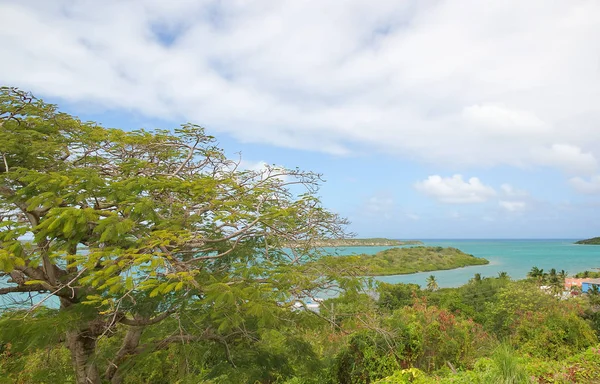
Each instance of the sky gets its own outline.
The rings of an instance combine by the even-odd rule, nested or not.
[[[232,157],[240,151],[246,165],[255,166],[265,163],[320,172],[326,181],[319,193],[324,205],[352,221],[348,229],[363,237],[380,236],[409,239],[448,238],[583,238],[600,235],[600,2],[593,0],[545,1],[419,0],[192,1],[130,0],[0,0],[0,84],[22,88],[74,115],[114,128],[173,128],[188,121],[204,126]]]

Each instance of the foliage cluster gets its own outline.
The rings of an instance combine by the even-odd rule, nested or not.
[[[574,277],[579,278],[600,278],[600,271],[594,271],[584,270],[586,271],[576,273],[574,276]]]

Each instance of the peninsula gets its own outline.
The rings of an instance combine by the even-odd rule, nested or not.
[[[600,245],[600,237],[596,237],[592,238],[583,240],[576,241],[575,244],[594,245]]]
[[[404,248],[393,248],[381,251],[373,255],[366,254],[343,256],[327,256],[309,264],[336,266],[341,270],[352,271],[359,271],[360,275],[371,276],[378,276],[408,274],[421,272],[452,269],[469,266],[490,264],[488,260],[471,255],[454,248],[416,246]]]
[[[423,243],[417,240],[398,240],[383,238],[347,238],[345,239],[325,239],[314,242],[311,243],[311,246],[320,247],[355,247],[378,246],[394,246],[417,245],[422,245]],[[297,243],[289,245],[291,248],[300,247],[303,243]]]

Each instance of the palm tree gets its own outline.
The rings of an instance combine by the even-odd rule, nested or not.
[[[437,283],[436,278],[434,275],[430,275],[426,280],[427,284],[427,289],[431,291],[436,291],[439,287]]]
[[[543,269],[540,269],[540,276],[538,278],[539,283],[541,284],[545,284],[547,280],[548,274],[549,273],[545,273]]]
[[[501,272],[498,272],[498,278],[505,280],[509,280],[510,278],[510,277],[507,272],[503,271],[499,271]]]
[[[549,284],[552,288],[552,291],[556,294],[557,294],[563,290],[564,286],[564,278],[562,281],[559,276],[559,275],[556,270],[557,269],[551,268],[548,274],[548,280],[547,280]]]
[[[473,281],[477,283],[481,282],[482,278],[481,274],[479,273],[475,273],[474,276]]]
[[[552,292],[556,295],[557,295],[564,291],[564,280],[559,279],[557,275],[554,278],[550,280],[550,284],[552,288]]]
[[[568,276],[568,272],[564,270],[561,270],[558,274],[560,279],[564,281],[567,277]]]
[[[592,306],[594,310],[597,310],[599,305],[600,305],[600,290],[597,285],[593,284],[591,284],[587,292],[589,301]]]
[[[544,270],[534,266],[530,271],[527,276],[533,279],[536,279],[540,284],[544,282],[546,275],[544,272]]]
[[[583,277],[586,278],[588,278],[590,274],[590,271],[586,270],[583,272]]]
[[[532,269],[528,272],[527,276],[531,278],[536,279],[543,275],[543,269],[539,269],[539,268],[535,266],[531,268]]]

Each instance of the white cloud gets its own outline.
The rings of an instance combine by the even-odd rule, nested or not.
[[[467,107],[463,109],[463,117],[468,121],[478,124],[492,127],[496,127],[502,132],[510,134],[514,134],[517,130],[521,132],[527,128],[535,132],[541,131],[546,124],[534,114],[526,111],[513,110],[501,105],[485,104],[483,105],[475,105]]]
[[[284,182],[290,181],[293,178],[285,173],[285,168],[277,165],[269,164],[264,161],[251,161],[242,159],[238,165],[238,170],[245,170],[259,172],[265,177],[268,175],[272,176],[273,174],[277,178]]]
[[[378,217],[382,217],[388,219],[392,218],[396,208],[395,200],[391,197],[386,195],[376,195],[368,198],[364,204],[364,212],[369,216]]]
[[[581,148],[575,145],[561,144],[555,144],[548,148],[536,148],[532,150],[533,160],[539,164],[556,167],[570,174],[592,174],[598,169],[598,163],[594,155],[589,152],[583,152]]]
[[[416,221],[420,219],[420,216],[416,214],[412,213],[408,213],[406,214],[407,218],[408,218],[412,220]]]
[[[457,174],[450,177],[442,177],[438,175],[434,175],[430,176],[425,180],[415,183],[415,188],[419,191],[444,203],[452,203],[456,204],[467,203],[481,203],[496,195],[495,191],[492,187],[484,185],[477,177],[472,177],[467,181],[463,180],[462,175]]]
[[[510,197],[524,197],[529,196],[529,193],[523,190],[516,189],[511,185],[506,183],[501,185],[501,189],[504,195]]]
[[[367,201],[367,207],[370,211],[375,212],[381,212],[388,211],[394,204],[393,198],[386,197],[372,196]]]
[[[588,180],[590,181],[584,179],[580,177],[570,178],[569,182],[574,189],[581,193],[588,194],[600,194],[600,175],[594,175]]]
[[[264,161],[261,160],[259,161],[241,160],[238,165],[238,169],[253,171],[261,172],[267,169],[269,165]]]
[[[0,41],[0,72],[0,81],[47,96],[98,107],[131,110],[146,116],[201,123],[214,132],[226,132],[241,140],[341,154],[379,150],[434,162],[484,166],[502,164],[525,166],[532,162],[568,170],[592,169],[600,152],[600,79],[595,37],[600,35],[600,2],[549,2],[544,0],[484,2],[478,0],[422,2],[372,1],[348,0],[343,3],[316,1],[174,1],[102,1],[39,0],[12,2],[0,0]],[[555,143],[569,143],[570,147],[554,147]],[[590,152],[577,151],[572,148],[589,148]]]
[[[504,209],[510,212],[519,212],[525,210],[527,207],[527,203],[523,201],[507,201],[501,200],[500,202],[499,200],[499,205]]]
[[[509,212],[521,212],[528,209],[536,205],[536,200],[532,198],[527,191],[516,188],[509,184],[506,183],[501,185],[501,195],[498,202],[499,206],[503,209]]]

